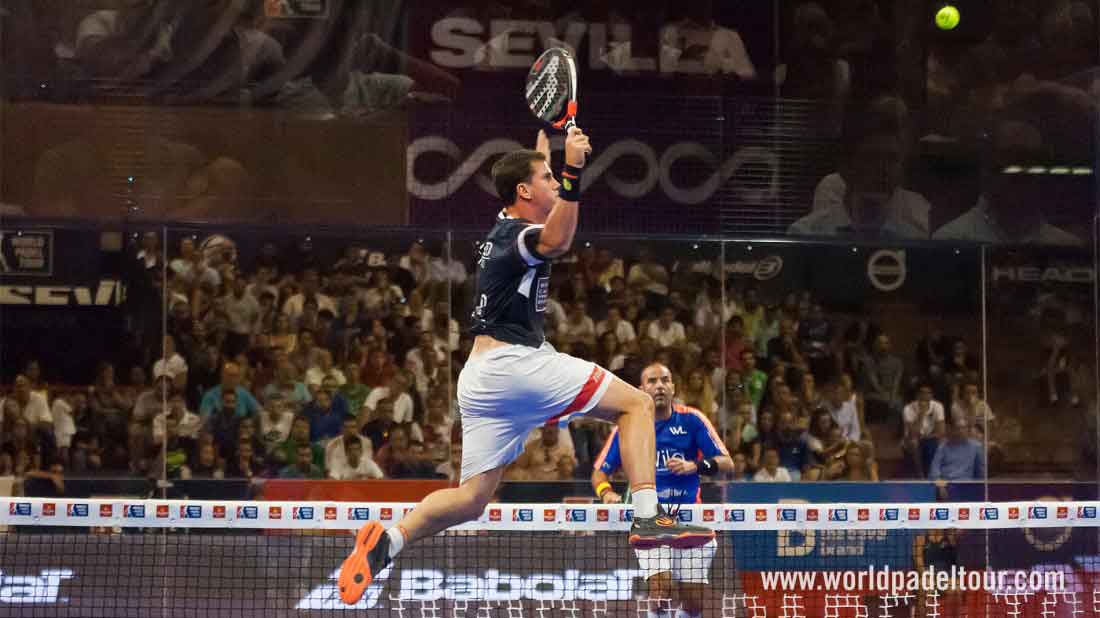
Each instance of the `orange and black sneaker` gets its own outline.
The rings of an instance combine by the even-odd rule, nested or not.
[[[389,555],[390,540],[383,526],[377,522],[370,522],[362,527],[357,534],[353,551],[342,564],[338,578],[338,588],[341,599],[345,604],[352,605],[356,604],[370,585],[374,577],[391,562]]]
[[[678,549],[689,549],[703,546],[713,540],[715,535],[714,531],[708,528],[684,524],[679,521],[675,512],[670,513],[662,504],[656,516],[648,518],[634,518],[629,537],[629,544],[636,549],[650,549],[662,546],[666,546]]]

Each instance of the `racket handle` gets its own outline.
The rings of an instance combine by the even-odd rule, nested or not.
[[[570,117],[566,122],[564,126],[563,125],[563,129],[567,134],[570,129],[577,126],[575,117]]]

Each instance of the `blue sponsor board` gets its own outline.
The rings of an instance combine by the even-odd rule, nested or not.
[[[790,500],[812,503],[897,503],[936,502],[936,494],[934,485],[930,483],[847,483],[842,482],[820,483],[742,483],[726,483],[724,494],[726,503],[738,504],[753,503],[773,504]]]
[[[1098,542],[1095,528],[1078,526],[1070,527],[1025,527],[1007,519],[1006,509],[1002,506],[1000,521],[1007,527],[990,531],[988,546],[989,561],[994,568],[1029,568],[1041,564],[1071,564],[1075,556],[1098,554]],[[1019,515],[1032,521],[1051,522],[1079,514],[1080,509],[1073,507],[1058,508],[1055,501],[1092,501],[1097,499],[1097,485],[1093,483],[990,483],[988,490],[990,502],[1015,501],[1050,501],[1050,505],[1037,504],[1021,511]],[[978,540],[974,543],[984,549]]]
[[[870,564],[900,569],[911,567],[914,530],[891,530],[878,534],[869,534],[867,530],[851,530],[805,530],[740,532],[732,535],[734,561],[737,568],[756,571],[799,570],[863,570]]]

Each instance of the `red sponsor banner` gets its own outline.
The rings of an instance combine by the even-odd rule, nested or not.
[[[434,491],[452,486],[449,481],[427,480],[327,481],[313,481],[272,479],[265,482],[259,500],[302,502],[306,501],[337,502],[418,502]]]

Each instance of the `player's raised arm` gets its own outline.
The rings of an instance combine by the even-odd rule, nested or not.
[[[546,221],[545,226],[540,235],[537,251],[541,255],[552,258],[558,257],[564,254],[570,249],[576,230],[578,218],[578,204],[580,189],[580,176],[588,154],[591,150],[589,139],[579,128],[573,127],[569,131],[565,144],[565,167],[562,173],[558,198]]]

